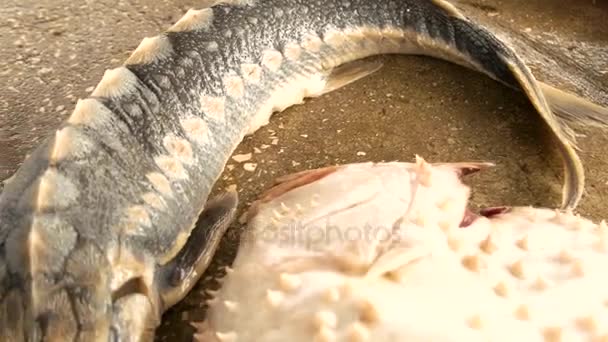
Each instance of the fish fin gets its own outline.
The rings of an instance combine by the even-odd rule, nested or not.
[[[463,61],[472,69],[479,71],[504,84],[520,90],[524,93],[555,137],[564,165],[564,183],[562,193],[562,209],[575,209],[583,196],[585,181],[585,172],[582,161],[578,153],[576,143],[576,134],[566,121],[554,114],[544,93],[538,81],[533,75],[530,69],[511,47],[488,30],[470,21],[451,16],[447,21],[466,34],[459,35],[456,42],[452,36],[440,36],[439,40],[448,44],[449,52],[437,53],[437,49],[430,48],[426,55],[435,56],[451,62],[455,59]],[[441,1],[434,4],[445,5]],[[478,48],[483,45],[483,49]]]
[[[522,91],[526,94],[531,103],[537,110],[545,122],[554,133],[563,162],[564,170],[564,180],[562,190],[562,200],[561,209],[566,210],[572,210],[577,207],[583,195],[585,187],[585,172],[582,161],[577,152],[578,148],[576,144],[576,135],[574,131],[565,121],[560,119],[552,110],[547,97],[545,96],[540,84],[534,77],[531,72],[525,64],[517,59],[513,60],[505,60],[507,65],[519,83]]]
[[[262,202],[267,202],[285,193],[294,189],[311,183],[321,179],[341,168],[341,166],[328,166],[321,168],[308,170],[281,177],[281,181],[278,181],[275,186],[274,186],[263,193],[259,197]]]
[[[453,162],[451,163],[432,163],[431,165],[435,167],[442,166],[446,166],[451,168],[455,170],[459,176],[465,176],[490,168],[497,166],[491,162]]]
[[[542,82],[539,82],[541,89],[546,97],[550,107],[554,114],[561,120],[568,124],[576,124],[584,126],[590,126],[608,129],[608,108],[600,106],[571,93],[561,90]]]
[[[244,223],[252,219],[258,212],[260,204],[268,202],[275,198],[279,197],[285,193],[294,189],[316,181],[336,171],[341,166],[330,166],[326,167],[298,172],[280,177],[275,180],[275,185],[264,192],[252,203],[247,212],[242,219],[240,223]]]
[[[310,96],[315,97],[323,95],[348,85],[372,74],[381,69],[384,63],[375,57],[374,59],[361,59],[345,63],[327,71],[325,77],[326,83],[323,89]]]
[[[238,204],[238,194],[233,191],[229,191],[208,201],[186,243],[174,259],[159,268],[157,272],[157,279],[160,295],[163,301],[163,309],[170,307],[182,299],[193,287],[209,265],[213,257],[221,239],[228,228],[234,221]]]
[[[309,169],[280,176],[275,178],[273,186],[279,185],[283,183],[291,182],[300,178],[309,176],[309,175],[321,173],[328,170],[333,170],[338,166],[326,166],[328,167],[323,167],[315,169]]]

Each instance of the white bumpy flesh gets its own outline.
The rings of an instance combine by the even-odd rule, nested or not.
[[[492,218],[480,217],[469,228],[459,228],[469,198],[469,188],[461,182],[453,164],[428,164],[420,160],[416,163],[353,164],[340,167],[325,177],[294,189],[260,205],[256,215],[251,219],[233,267],[224,279],[221,289],[210,303],[207,320],[200,325],[197,337],[200,341],[394,341],[608,341],[608,227],[571,214],[536,208],[517,208]]]

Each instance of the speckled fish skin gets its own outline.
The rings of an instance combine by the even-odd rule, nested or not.
[[[48,340],[104,340],[128,320],[133,341],[148,335],[154,320],[140,317],[155,317],[182,298],[187,291],[161,289],[157,274],[183,250],[212,187],[241,138],[267,122],[270,114],[323,92],[328,71],[345,62],[380,53],[426,54],[474,68],[514,88],[523,90],[554,132],[567,165],[564,206],[574,207],[582,194],[583,176],[581,165],[565,133],[552,114],[533,77],[512,51],[488,32],[463,18],[449,3],[439,0],[322,0],[278,0],[234,1],[190,12],[164,34],[144,40],[123,66],[107,71],[90,98],[79,101],[69,119],[50,138],[33,151],[0,194],[0,323],[1,339],[37,341],[43,335]],[[141,296],[120,305],[115,297],[123,286]],[[218,240],[211,238],[203,244],[211,254]],[[140,279],[136,290],[128,286],[131,279]]]
[[[197,323],[196,342],[248,341],[266,342],[291,341],[295,342],[314,341],[350,342],[365,341],[406,341],[579,342],[606,341],[608,337],[608,276],[604,270],[608,260],[608,226],[603,222],[598,224],[574,214],[546,208],[516,207],[477,218],[466,228],[459,227],[467,209],[470,188],[461,181],[459,175],[466,164],[428,164],[419,157],[416,163],[372,163],[350,164],[308,172],[290,178],[265,194],[254,205],[235,260],[210,300],[205,321]]]

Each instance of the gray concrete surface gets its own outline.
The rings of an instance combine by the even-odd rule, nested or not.
[[[448,63],[424,57],[391,56],[382,58],[387,63],[380,72],[340,90],[277,114],[271,122],[241,144],[235,154],[252,153],[251,163],[258,164],[253,172],[245,170],[242,163],[231,162],[217,188],[238,184],[243,208],[277,176],[305,169],[346,162],[392,160],[410,161],[416,153],[431,161],[489,160],[497,163],[497,167],[471,177],[468,182],[473,186],[473,205],[520,205],[555,206],[559,204],[562,181],[561,163],[539,119],[522,95],[512,91],[483,76]],[[62,0],[4,0],[0,10],[0,181],[11,175],[30,150],[70,114],[77,99],[86,97],[106,69],[118,66],[145,36],[151,36],[167,28],[187,10],[202,2],[191,0],[72,1]],[[601,0],[561,1],[557,0],[461,0],[457,4],[473,17],[488,25],[505,39],[510,39],[530,64],[538,78],[587,96],[604,105],[608,104],[608,2]],[[224,240],[214,263],[197,288],[181,303],[167,313],[157,339],[171,341],[189,341],[193,330],[187,323],[204,318],[203,290],[216,287],[221,266],[230,263],[237,246],[239,228],[236,223]],[[595,129],[581,130],[588,136],[579,139],[588,178],[587,189],[579,212],[595,219],[608,218],[608,163],[606,134]]]

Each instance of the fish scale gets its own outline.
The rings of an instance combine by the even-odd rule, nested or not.
[[[227,195],[211,202],[207,198],[229,157],[243,137],[267,123],[272,113],[339,87],[372,72],[370,65],[354,73],[337,74],[340,66],[365,57],[387,53],[421,54],[440,58],[475,69],[507,85],[523,91],[555,134],[566,165],[563,207],[575,207],[581,197],[584,180],[582,167],[563,122],[553,115],[538,83],[513,51],[487,31],[464,18],[452,5],[442,0],[415,1],[411,0],[349,1],[261,0],[220,3],[204,9],[190,11],[164,34],[144,39],[123,66],[107,71],[89,98],[78,101],[70,118],[52,136],[35,149],[8,183],[0,196],[0,258],[6,271],[0,274],[0,328],[10,340],[67,340],[150,339],[161,313],[183,298],[205,269],[234,211],[236,195]],[[55,229],[76,233],[78,244],[55,251],[39,238],[42,229]],[[79,272],[69,273],[67,269],[47,270],[55,254],[78,266]],[[87,317],[66,302],[80,303],[94,309]],[[90,283],[90,278],[107,280]]]

